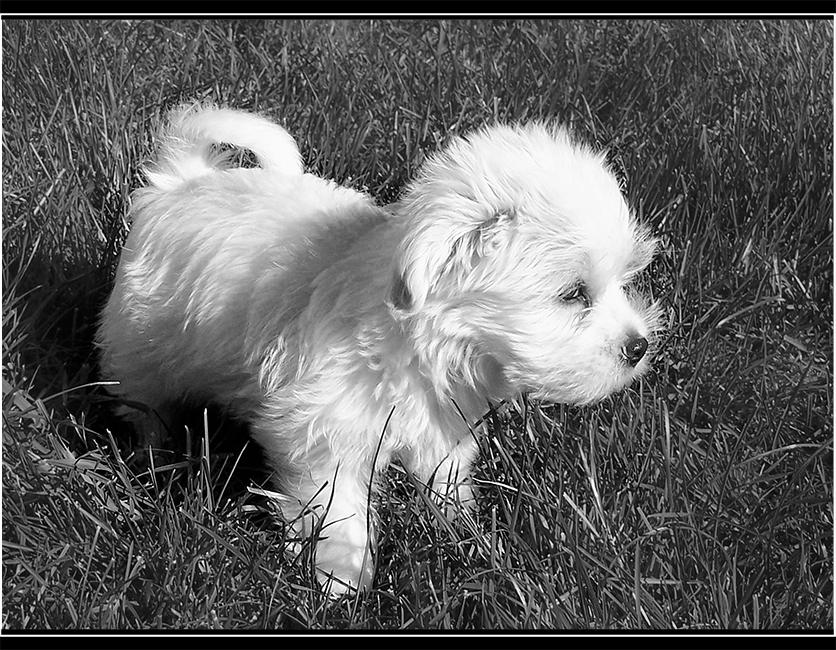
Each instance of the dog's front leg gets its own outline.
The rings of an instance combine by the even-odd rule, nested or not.
[[[305,508],[302,516],[296,519],[297,530],[304,536],[310,536],[312,532],[316,532],[315,562],[319,581],[332,596],[339,596],[357,590],[365,590],[370,586],[373,575],[373,562],[370,551],[370,523],[368,509],[368,472],[348,465],[335,462],[323,463],[321,456],[296,486],[295,497]]]
[[[478,445],[473,435],[468,435],[456,444],[440,461],[435,461],[423,467],[410,467],[412,471],[427,487],[431,496],[439,505],[449,519],[454,519],[460,508],[472,509],[475,505],[475,499],[474,490],[470,476],[471,465],[478,452]]]

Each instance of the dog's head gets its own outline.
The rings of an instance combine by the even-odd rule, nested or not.
[[[428,161],[394,209],[404,221],[405,234],[397,253],[391,300],[393,313],[403,322],[425,364],[442,384],[465,380],[500,397],[523,389],[542,399],[566,403],[590,403],[624,387],[646,369],[659,313],[631,289],[631,280],[650,263],[656,243],[634,219],[603,156],[574,141],[564,129],[544,124],[521,126],[495,126],[455,141]]]

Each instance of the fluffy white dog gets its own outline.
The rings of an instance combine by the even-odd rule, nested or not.
[[[650,262],[656,244],[633,218],[603,156],[576,142],[563,128],[545,124],[494,126],[458,139],[428,161],[397,203],[380,208],[366,195],[303,172],[296,144],[282,128],[260,117],[228,109],[193,105],[174,110],[162,132],[157,163],[133,198],[132,225],[99,333],[105,376],[119,381],[116,394],[149,405],[162,421],[170,421],[178,403],[219,403],[247,422],[272,463],[285,514],[301,534],[317,533],[316,565],[332,595],[369,586],[373,572],[369,496],[375,475],[396,458],[442,500],[473,502],[467,475],[477,449],[471,426],[486,412],[488,400],[502,400],[524,391],[541,400],[577,404],[598,400],[624,387],[646,370],[658,312],[628,289],[630,280]],[[235,168],[219,143],[253,151],[261,168]],[[139,412],[124,408],[146,432],[160,427]]]

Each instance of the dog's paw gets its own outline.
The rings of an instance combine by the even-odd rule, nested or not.
[[[367,590],[371,585],[374,571],[369,546],[357,547],[338,540],[322,539],[317,543],[316,558],[317,578],[326,593],[333,599]]]
[[[474,510],[476,506],[476,491],[470,480],[466,480],[455,483],[434,482],[427,490],[429,496],[448,520],[453,521],[457,519],[462,511],[469,512]]]

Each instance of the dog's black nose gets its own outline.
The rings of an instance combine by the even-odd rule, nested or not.
[[[623,353],[627,363],[631,366],[636,366],[643,357],[647,351],[648,343],[644,337],[638,336],[633,336],[627,340],[623,348]]]

